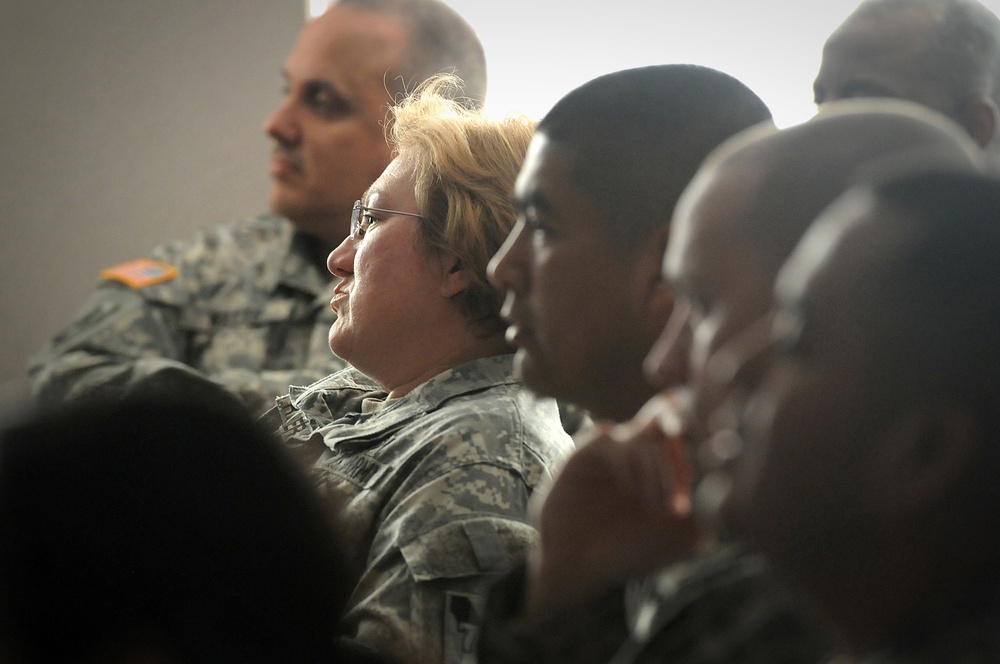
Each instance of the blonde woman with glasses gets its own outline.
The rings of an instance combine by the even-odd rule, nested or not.
[[[517,220],[510,195],[535,125],[521,116],[495,120],[447,99],[458,80],[445,76],[432,80],[392,110],[389,134],[395,158],[354,207],[350,235],[329,255],[328,268],[340,280],[330,305],[338,316],[329,333],[330,348],[352,366],[280,399],[273,414],[284,437],[302,454],[321,487],[339,505],[348,553],[359,574],[343,627],[345,640],[403,662],[458,662],[473,649],[483,598],[490,581],[522,559],[537,533],[527,523],[528,500],[538,484],[550,476],[573,443],[561,426],[556,401],[531,394],[513,374],[513,349],[504,338],[505,325],[499,314],[503,296],[487,280],[486,266]]]

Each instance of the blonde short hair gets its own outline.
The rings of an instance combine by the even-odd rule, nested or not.
[[[512,196],[514,184],[534,132],[535,122],[523,115],[511,115],[497,120],[463,105],[456,91],[463,84],[453,75],[440,75],[430,79],[391,109],[389,139],[395,151],[413,169],[416,199],[422,213],[421,236],[427,250],[433,255],[453,255],[472,278],[471,286],[459,296],[461,311],[488,336],[502,332],[505,326],[499,315],[502,295],[488,280],[486,270],[488,262],[505,240],[518,217]]]

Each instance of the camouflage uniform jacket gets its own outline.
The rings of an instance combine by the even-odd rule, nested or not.
[[[29,368],[34,396],[41,401],[62,401],[97,392],[118,392],[158,370],[170,367],[197,371],[234,393],[257,414],[267,409],[292,384],[308,384],[346,365],[330,351],[326,336],[335,316],[328,306],[334,286],[320,250],[305,236],[294,232],[289,222],[271,214],[257,218],[210,229],[191,242],[172,242],[154,249],[150,257],[161,262],[151,266],[153,273],[163,272],[162,280],[141,278],[130,286],[115,278],[140,262],[107,270],[113,277],[105,278],[74,321],[31,361]]]
[[[641,582],[608,594],[575,612],[529,628],[517,625],[525,584],[523,570],[503,578],[490,592],[478,650],[478,664],[570,664],[652,664],[659,661],[674,664],[819,664],[828,660],[834,651],[832,638],[809,611],[772,577],[761,557],[727,545],[666,568]]]
[[[487,587],[496,576],[522,561],[537,532],[527,522],[528,497],[540,482],[547,480],[572,448],[572,439],[562,430],[556,401],[536,396],[513,377],[512,354],[475,360],[443,372],[403,396],[389,400],[373,381],[351,367],[279,399],[276,409],[264,417],[267,424],[281,423],[277,431],[313,472],[322,493],[341,508],[342,532],[348,555],[359,576],[344,623],[347,638],[403,663],[469,662]]]

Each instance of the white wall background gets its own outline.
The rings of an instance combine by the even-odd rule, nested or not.
[[[152,245],[191,234],[195,229],[259,211],[266,205],[268,146],[260,127],[281,93],[280,65],[304,18],[302,4],[293,0],[170,0],[162,3],[127,0],[4,0],[0,20],[0,263],[4,272],[0,287],[0,403],[16,401],[26,385],[24,371],[27,358],[70,319],[94,287],[100,268],[140,256]]]
[[[514,107],[539,118],[564,92],[600,74],[635,66],[662,63],[693,63],[717,68],[744,81],[768,103],[781,126],[804,120],[814,111],[810,86],[818,68],[821,45],[828,34],[856,4],[856,0],[796,1],[765,1],[711,0],[649,2],[645,0],[619,0],[603,3],[576,2],[577,12],[570,14],[565,3],[530,0],[509,0],[501,5],[473,0],[454,0],[452,4],[477,26],[490,58],[490,106],[493,111]],[[512,17],[524,18],[524,26],[512,26]],[[499,20],[501,10],[509,19]]]
[[[490,69],[489,107],[494,113],[513,108],[539,118],[562,94],[597,75],[629,67],[672,62],[701,64],[719,69],[744,81],[770,106],[779,127],[803,121],[813,114],[812,82],[819,67],[821,48],[828,34],[859,4],[857,0],[612,0],[608,2],[560,0],[507,0],[501,2],[478,0],[449,0],[477,29],[488,53]],[[980,0],[991,9],[1000,14],[1000,0]]]
[[[0,403],[16,403],[25,389],[24,368],[27,357],[69,320],[91,290],[101,267],[140,256],[151,246],[213,224],[260,211],[266,204],[267,143],[259,127],[280,96],[280,66],[306,13],[304,0],[173,0],[165,3],[127,0],[5,0],[0,20],[0,257],[4,277],[0,284]],[[597,75],[628,67],[667,62],[687,62],[716,67],[743,80],[770,105],[780,126],[801,121],[812,115],[811,88],[824,38],[857,3],[853,0],[660,0],[575,1],[567,0],[451,0],[478,30],[486,47],[490,70],[489,111],[498,114],[514,109],[538,118],[565,92]],[[1000,0],[986,0],[996,12]]]

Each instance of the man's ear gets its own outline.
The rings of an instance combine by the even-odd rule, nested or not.
[[[923,404],[910,410],[891,427],[882,442],[885,454],[879,459],[881,466],[876,472],[882,482],[881,495],[890,511],[896,518],[919,514],[944,502],[950,494],[970,477],[978,456],[981,434],[979,424],[963,404],[945,402],[936,404]]]
[[[982,97],[966,105],[960,114],[960,123],[972,137],[978,145],[984,149],[989,149],[997,137],[997,131],[1000,124],[1000,113],[995,102],[987,97]]]
[[[453,256],[446,256],[441,259],[441,271],[442,275],[440,293],[445,298],[451,298],[463,292],[468,289],[472,282],[471,276],[468,270],[463,267],[460,259]]]
[[[644,299],[642,305],[647,315],[645,320],[665,322],[669,316],[674,304],[674,292],[662,277],[662,264],[669,234],[669,226],[664,225],[657,228],[634,253],[637,284],[637,291]],[[662,330],[663,324],[657,324],[656,335]]]

